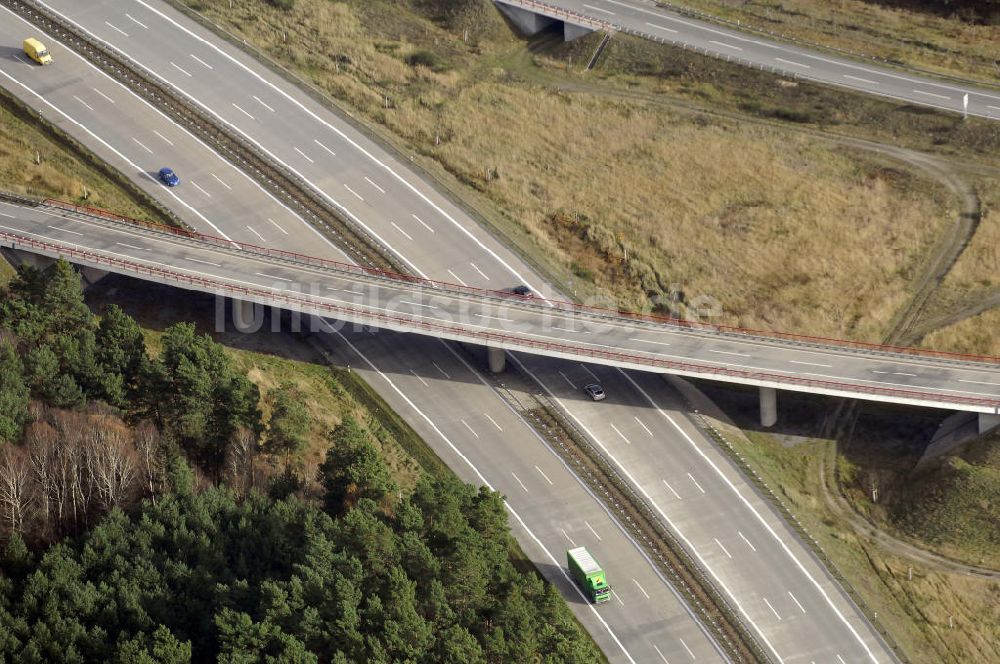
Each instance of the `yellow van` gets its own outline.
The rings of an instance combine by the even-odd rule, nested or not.
[[[37,63],[44,65],[51,64],[52,60],[51,56],[44,45],[35,38],[26,38],[23,43],[23,48],[26,55]]]

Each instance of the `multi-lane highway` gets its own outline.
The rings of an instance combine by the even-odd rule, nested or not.
[[[370,373],[373,384],[464,477],[476,483],[488,482],[508,497],[518,538],[539,568],[569,596],[577,614],[614,661],[713,661],[721,656],[624,534],[574,478],[551,457],[531,431],[443,343],[385,333],[363,334],[332,346],[353,366]],[[892,656],[806,547],[709,442],[674,408],[672,392],[657,377],[534,357],[523,357],[525,365],[633,481],[681,537],[777,661],[890,661]],[[523,263],[398,160],[352,129],[347,123],[246,56],[156,1],[72,3],[66,0],[49,4],[178,89],[268,151],[367,226],[419,275],[471,286],[496,289],[523,282],[546,294],[549,290]],[[279,204],[273,215],[262,212],[276,203],[238,171],[224,172],[216,156],[160,115],[50,39],[57,65],[34,70],[12,57],[0,59],[3,83],[143,185],[195,228],[243,242],[339,259],[340,255]],[[560,570],[562,549],[574,542],[596,548],[623,600],[595,611],[575,601]],[[577,387],[592,372],[608,384],[611,397],[599,405],[582,400]],[[4,11],[0,36],[13,53],[29,28]],[[53,240],[73,241],[76,222],[61,217],[35,230]],[[146,175],[165,165],[173,166],[185,181],[176,191],[159,187]],[[21,212],[4,208],[3,214],[19,218]]]
[[[988,118],[1000,119],[1000,88],[935,78],[870,62],[852,60],[839,55],[821,52],[671,12],[645,0],[496,0],[502,3],[571,22],[578,20],[583,25],[634,34],[665,43],[691,48],[723,59],[770,71],[918,105]]]
[[[578,361],[802,391],[918,405],[959,408],[994,415],[1000,415],[1000,361],[975,363],[929,356],[855,350],[849,347],[797,342],[683,327],[535,298],[522,298],[496,292],[372,273],[350,265],[237,244],[220,238],[203,238],[197,242],[186,236],[76,213],[61,224],[51,223],[59,207],[30,208],[0,228],[7,240],[43,254],[68,256],[78,263],[200,290],[354,323]]]

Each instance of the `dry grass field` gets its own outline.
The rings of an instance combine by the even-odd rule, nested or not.
[[[1000,5],[994,4],[992,24],[981,19],[988,15],[987,2],[927,2],[899,0],[839,0],[826,2],[814,0],[765,0],[748,2],[744,0],[669,0],[669,4],[698,10],[768,31],[839,49],[855,52],[942,73],[1000,83],[1000,67],[997,63],[996,45],[1000,39]],[[906,7],[932,4],[942,9],[941,14]],[[980,16],[971,10],[977,6],[984,8]]]
[[[948,195],[934,181],[900,163],[876,155],[847,150],[784,129],[676,112],[647,100],[565,90],[527,80],[512,55],[524,51],[488,3],[468,0],[439,21],[384,0],[334,2],[299,0],[289,13],[260,2],[237,2],[231,11],[227,0],[199,0],[193,3],[211,18],[294,69],[339,102],[395,136],[399,143],[431,160],[494,207],[530,239],[526,252],[549,259],[584,294],[592,285],[630,307],[644,307],[678,289],[691,301],[701,294],[718,299],[725,313],[720,322],[874,339],[906,296],[907,283],[947,224]]]

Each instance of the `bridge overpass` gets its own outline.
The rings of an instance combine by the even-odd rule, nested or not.
[[[61,257],[80,265],[228,297],[244,304],[236,309],[246,320],[248,304],[260,304],[351,323],[489,346],[493,370],[502,370],[503,349],[618,367],[723,381],[760,387],[763,424],[774,424],[777,389],[979,413],[982,431],[1000,423],[1000,358],[970,356],[789,335],[781,335],[632,314],[380,272],[349,264],[235,242],[227,239],[134,222],[98,211],[53,201],[38,203],[0,202],[0,245],[50,257]]]

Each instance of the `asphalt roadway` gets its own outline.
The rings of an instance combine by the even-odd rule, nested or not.
[[[1000,87],[990,87],[926,75],[869,61],[857,60],[729,28],[722,25],[685,16],[659,7],[653,2],[640,0],[514,0],[499,0],[510,4],[527,8],[534,4],[565,10],[667,43],[693,48],[714,56],[795,77],[888,98],[901,102],[994,119],[1000,119]]]
[[[54,3],[57,9],[191,94],[197,82],[199,101],[271,151],[297,161],[290,165],[368,224],[380,223],[380,236],[420,272],[432,278],[494,288],[525,282],[546,293],[544,285],[514,256],[402,164],[350,128],[342,120],[250,59],[159,3],[135,2]],[[730,594],[781,662],[889,661],[891,657],[858,612],[813,559],[810,552],[696,430],[687,431],[694,444],[665,417],[674,396],[658,378],[630,372],[634,381],[609,382],[609,401],[597,405],[582,400],[578,392],[555,393],[569,413],[579,418],[640,486],[651,477],[676,490],[669,502],[650,495]],[[598,614],[570,599],[573,609],[615,662],[629,660],[598,618],[603,618],[635,661],[718,660],[718,652],[613,522],[600,520],[601,506],[568,474],[558,480],[538,463],[553,484],[519,464],[545,448],[484,384],[471,380],[445,388],[455,375],[444,366],[451,351],[425,339],[382,333],[369,336],[362,352],[383,374],[373,373],[373,384],[467,480],[489,483],[509,497],[517,514],[553,555],[547,557],[515,517],[515,533],[546,576],[558,582],[562,574],[551,561],[569,543],[560,528],[576,543],[593,546],[617,591],[628,588],[621,611],[650,596],[633,614],[615,613],[602,606]],[[184,131],[140,102],[126,101],[131,95],[49,40],[56,64],[43,70],[29,67],[15,58],[28,28],[16,20],[0,20],[0,35],[9,50],[0,60],[3,83],[145,186],[197,229],[246,242],[273,246],[336,259],[343,258],[279,204],[282,218],[260,212],[275,202],[238,172],[222,172],[223,164],[196,141],[180,143]],[[531,357],[527,366],[548,386],[561,370],[576,385],[576,372],[606,370]],[[166,190],[144,176],[168,164],[185,180],[177,190]],[[481,475],[459,464],[449,440],[461,451],[475,449]],[[633,429],[640,422],[654,432],[642,449]],[[470,418],[488,412],[500,426],[491,430]],[[548,514],[558,504],[575,506],[553,521]],[[737,550],[742,535],[754,545]],[[341,343],[332,345],[343,354],[353,349]],[[435,364],[445,372],[432,379]],[[590,504],[594,520],[580,506]],[[645,448],[650,456],[630,455]]]

